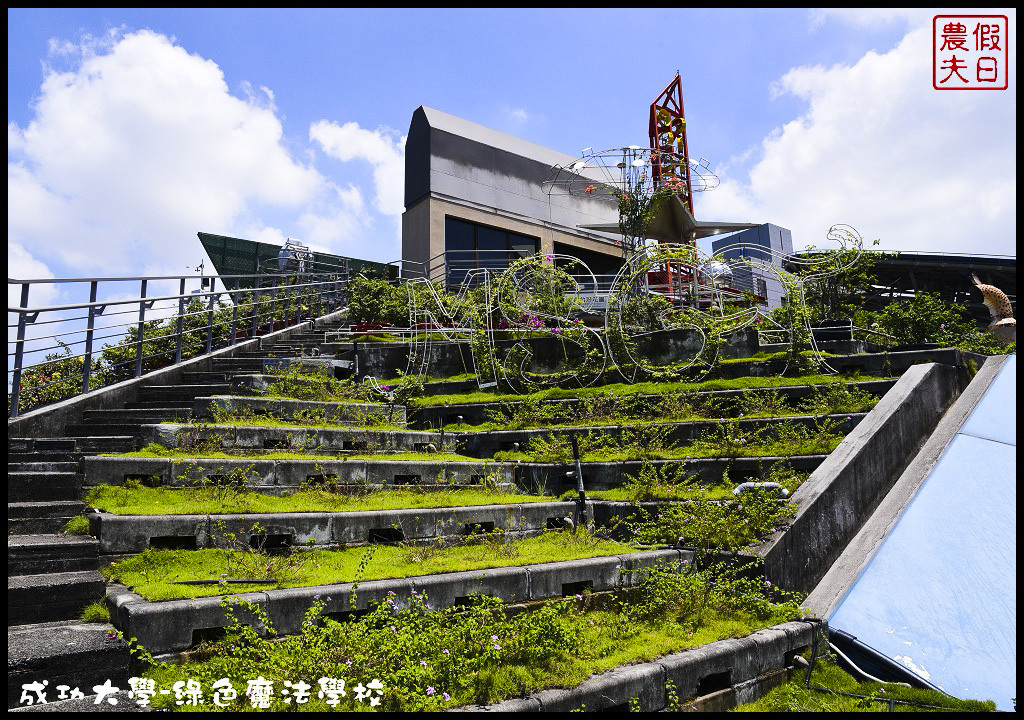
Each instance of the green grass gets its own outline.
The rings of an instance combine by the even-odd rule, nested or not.
[[[395,578],[597,557],[637,552],[627,544],[565,533],[548,533],[533,539],[504,542],[499,534],[480,543],[446,548],[377,546],[339,551],[309,551],[296,553],[289,557],[269,558],[260,554],[216,549],[192,551],[148,550],[141,555],[115,564],[101,571],[111,580],[122,583],[150,601],[181,599],[282,588],[326,585],[378,579]],[[268,568],[275,582],[268,584],[233,584],[223,591],[218,585],[173,585],[175,581],[218,579],[225,574],[232,580],[268,579]],[[369,560],[360,571],[361,564],[369,555]]]
[[[670,501],[678,501],[691,499],[699,497],[717,501],[731,501],[735,499],[733,492],[734,486],[717,486],[705,487],[700,491],[696,491],[684,485],[666,485],[655,488],[649,497],[644,498],[643,502]],[[586,491],[587,500],[598,500],[614,502],[636,502],[636,490],[624,487],[607,490]],[[559,499],[567,501],[574,500],[579,496],[576,490],[565,491]]]
[[[955,699],[936,691],[908,688],[897,685],[872,682],[859,682],[836,665],[827,661],[817,660],[811,678],[811,685],[825,688],[831,693],[806,688],[805,683],[806,671],[798,672],[790,682],[773,690],[756,702],[739,707],[738,712],[889,712],[888,703],[834,694],[840,692],[877,698],[884,701],[891,700],[901,701],[894,708],[899,712],[944,711],[978,712],[995,710],[995,703]],[[917,705],[931,706],[923,709]]]
[[[558,422],[521,425],[516,424],[514,428],[505,423],[495,421],[474,425],[451,423],[443,427],[446,432],[456,432],[474,433],[510,430],[565,429],[579,429],[628,426],[632,428],[676,424],[688,422],[706,422],[722,419],[697,414],[684,417],[659,418],[647,419],[626,416],[620,417],[582,420],[575,422]],[[800,409],[794,409],[788,412],[749,412],[744,414],[743,419],[769,419],[793,417],[819,417],[823,415]],[[858,410],[841,413],[828,413],[845,415],[856,414],[867,410]]]
[[[654,460],[684,460],[718,458],[785,457],[830,454],[843,439],[830,437],[819,439],[812,438],[800,443],[772,442],[756,446],[687,447],[664,449],[642,448],[611,448],[588,451],[581,449],[581,462],[625,462],[649,459]],[[531,463],[567,463],[571,459],[557,451],[548,453],[542,450],[537,452],[523,451],[502,451],[494,454],[495,461],[512,462],[519,461]]]
[[[763,586],[705,572],[680,575],[670,571],[655,571],[643,584],[615,597],[594,598],[584,595],[547,603],[529,612],[508,614],[504,602],[484,597],[468,608],[446,608],[427,613],[430,597],[390,598],[365,616],[339,623],[321,616],[326,600],[319,600],[305,617],[301,635],[262,638],[242,625],[229,630],[225,638],[198,651],[196,661],[181,665],[160,665],[146,672],[162,688],[186,678],[195,678],[205,687],[216,679],[227,678],[244,689],[247,678],[262,676],[280,687],[287,678],[347,677],[350,687],[375,677],[384,683],[379,711],[441,710],[472,704],[484,704],[527,695],[546,688],[575,686],[592,675],[732,637],[745,637],[757,630],[800,617],[796,602],[773,604],[762,595]],[[238,610],[272,624],[258,608],[248,604]],[[316,699],[315,687],[307,711],[330,710]],[[348,697],[338,710],[368,709]],[[269,710],[295,710],[278,697]],[[157,696],[153,703],[170,705],[174,700]],[[248,709],[243,699],[233,709]]]
[[[451,395],[437,395],[417,398],[410,402],[410,407],[421,407],[504,402],[517,402],[525,400],[553,400],[592,397],[624,397],[640,395],[661,395],[673,393],[700,392],[762,388],[770,388],[829,384],[851,382],[850,378],[829,375],[813,374],[797,377],[747,377],[731,379],[718,379],[695,383],[672,382],[668,383],[645,382],[632,384],[620,383],[595,387],[572,389],[555,388],[523,395],[501,393],[492,391],[480,391]],[[886,378],[871,378],[881,380]]]
[[[192,423],[177,421],[170,421],[165,424],[179,425],[185,427],[197,427],[215,429],[219,427],[247,427],[297,429],[321,429],[363,431],[370,432],[378,431],[387,432],[408,430],[407,426],[387,423],[363,425],[344,423],[331,423],[320,420],[284,419],[266,416],[254,416],[250,417],[218,418],[212,423]]]
[[[64,533],[72,535],[88,535],[89,531],[89,520],[84,516],[79,516],[71,519],[66,524],[64,528]]]
[[[420,492],[405,490],[380,491],[358,497],[325,490],[306,490],[284,497],[271,496],[254,493],[225,493],[220,489],[205,488],[187,489],[132,487],[103,485],[91,489],[85,499],[86,505],[119,515],[234,514],[251,513],[358,512],[405,509],[514,504],[555,501],[553,497],[494,492],[481,489],[467,489]]]
[[[94,602],[89,605],[82,611],[81,620],[86,623],[110,623],[111,621],[109,610],[105,602],[103,600]]]
[[[150,444],[144,449],[128,453],[106,454],[102,457],[189,459],[230,459],[271,460],[290,460],[316,462],[374,461],[389,462],[402,461],[428,463],[463,462],[481,463],[486,462],[479,459],[453,453],[425,453],[409,452],[385,454],[376,454],[370,453],[330,456],[281,451],[263,452],[247,448],[231,453],[220,450],[186,450]]]

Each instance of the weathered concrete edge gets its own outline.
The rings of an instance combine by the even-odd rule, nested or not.
[[[360,610],[392,597],[396,607],[407,607],[412,591],[426,592],[436,599],[483,592],[511,603],[560,597],[564,583],[587,581],[594,592],[636,584],[651,567],[668,564],[680,571],[692,562],[693,552],[669,548],[663,549],[539,564],[507,566],[429,575],[366,581],[358,584],[358,606]],[[193,630],[227,626],[227,621],[221,603],[224,597],[219,595],[191,599],[150,602],[121,584],[109,585],[106,601],[115,627],[136,639],[153,654],[183,650],[192,647]],[[349,601],[355,588],[353,583],[244,592],[235,595],[264,609],[279,635],[298,634],[306,610],[320,597],[330,595],[325,612],[344,612],[353,607]],[[263,628],[257,618],[255,625]]]
[[[126,403],[136,401],[141,385],[170,385],[179,384],[183,373],[190,371],[205,371],[212,368],[212,360],[233,357],[239,352],[258,349],[262,343],[286,340],[292,335],[305,330],[313,323],[328,322],[342,315],[343,310],[233,345],[138,377],[108,386],[21,414],[17,418],[8,420],[8,437],[58,437],[67,425],[81,421],[85,411],[89,410],[122,408]]]
[[[798,508],[796,517],[788,527],[776,533],[756,551],[764,559],[766,576],[780,587],[800,591],[809,591],[817,584],[918,452],[947,409],[961,393],[961,369],[935,363],[910,367],[868,415],[837,447],[792,497]]]
[[[878,550],[972,411],[990,386],[1005,363],[1007,356],[997,356],[987,360],[965,390],[944,415],[927,441],[868,520],[803,603],[821,618],[829,618]]]
[[[625,707],[635,698],[640,711],[658,711],[668,708],[666,682],[672,680],[680,699],[684,701],[692,699],[701,679],[723,668],[730,668],[730,687],[738,702],[749,703],[761,696],[754,681],[766,674],[784,669],[793,655],[810,646],[814,626],[805,622],[793,621],[762,630],[743,638],[723,640],[679,653],[664,656],[654,661],[623,666],[595,676],[572,688],[545,690],[524,698],[517,698],[490,705],[453,708],[451,712],[504,712],[573,711],[585,706],[587,712]],[[684,678],[685,687],[680,687],[680,678]]]

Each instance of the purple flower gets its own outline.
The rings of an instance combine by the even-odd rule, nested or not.
[[[498,636],[492,634],[491,639],[494,643],[495,642],[498,640]]]
[[[436,691],[433,687],[428,687],[426,691],[427,696],[431,696],[435,695]]]
[[[448,649],[444,649],[443,652],[444,655],[449,656],[450,656],[450,653]]]
[[[450,702],[451,701],[451,697],[446,691],[444,694],[443,692],[443,697],[446,702]]]
[[[494,648],[496,651],[500,651],[501,650],[501,646],[498,644],[494,644]]]
[[[421,663],[420,663],[423,668],[426,668],[427,666],[427,662],[425,661],[421,661]]]

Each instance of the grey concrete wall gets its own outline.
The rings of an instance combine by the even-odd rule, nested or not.
[[[963,386],[962,371],[946,365],[928,364],[911,367],[881,401],[812,474],[791,499],[798,507],[798,513],[788,528],[774,535],[756,551],[766,560],[764,574],[779,587],[806,592],[815,586],[880,502],[932,432],[945,412],[959,395]]]
[[[633,702],[641,712],[694,710],[722,711],[756,700],[773,687],[787,680],[792,657],[811,646],[813,625],[805,622],[791,622],[762,630],[743,638],[723,640],[690,650],[665,656],[655,661],[624,666],[593,677],[576,687],[541,691],[525,698],[519,698],[487,706],[468,706],[457,710],[473,712],[524,712],[553,711],[560,712],[629,711]],[[671,681],[682,706],[670,707],[666,686]],[[726,687],[707,692],[700,689],[721,684]]]
[[[609,590],[637,583],[655,566],[668,566],[680,570],[683,560],[692,561],[692,554],[682,550],[656,550],[563,563],[550,563],[361,582],[356,593],[352,583],[251,592],[239,596],[265,609],[278,635],[299,633],[304,614],[317,598],[329,598],[324,614],[340,614],[389,601],[397,607],[408,607],[413,591],[427,594],[431,608],[476,593],[497,597],[509,603],[550,599],[565,596],[567,583],[589,582],[589,589],[596,592]],[[113,585],[107,597],[114,625],[154,654],[186,649],[193,646],[194,633],[198,630],[222,628],[228,626],[220,596],[150,603],[122,586]],[[262,634],[267,628],[239,611],[240,620],[255,627]]]

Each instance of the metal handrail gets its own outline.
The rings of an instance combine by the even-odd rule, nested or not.
[[[17,328],[16,339],[9,341],[8,393],[10,418],[18,417],[24,372],[54,366],[62,361],[82,359],[79,389],[71,392],[69,385],[74,379],[67,377],[31,388],[40,392],[58,385],[62,391],[50,403],[90,391],[94,356],[114,347],[134,348],[134,357],[99,369],[121,368],[134,363],[134,377],[142,376],[146,361],[173,356],[172,365],[184,360],[186,336],[205,341],[199,353],[188,353],[190,358],[210,353],[216,347],[235,345],[241,337],[254,337],[276,329],[278,322],[291,327],[312,317],[342,308],[348,273],[282,272],[251,275],[199,276],[195,275],[82,278],[8,279],[8,285],[21,285],[20,303],[8,306],[9,329]],[[30,303],[31,289],[43,285],[60,286],[72,283],[89,283],[89,301],[34,306]],[[100,283],[119,283],[140,282],[136,296],[125,299],[121,290],[113,290],[119,297],[99,301]],[[147,295],[149,282],[178,281],[178,294]],[[152,353],[143,350],[146,343],[174,339],[173,349]],[[61,347],[69,354],[32,362],[25,361]],[[154,322],[164,323],[159,336],[153,336],[146,328]],[[97,347],[100,342],[119,336],[124,340]],[[185,327],[203,316],[206,320],[197,327]],[[186,292],[188,284],[200,282],[198,290]],[[134,315],[137,307],[137,318],[121,320],[118,316]],[[45,326],[55,326],[52,332],[38,333]],[[10,324],[10,315],[17,315],[17,323]],[[239,279],[234,290],[226,285]],[[131,308],[106,312],[111,307]],[[84,345],[82,353],[71,351]],[[222,316],[230,309],[230,320]]]

